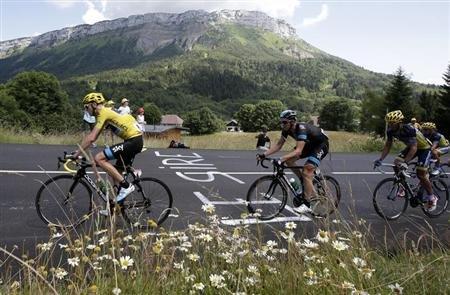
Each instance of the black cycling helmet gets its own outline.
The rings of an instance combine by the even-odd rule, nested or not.
[[[295,120],[296,120],[297,112],[292,110],[285,110],[280,113],[280,119]]]

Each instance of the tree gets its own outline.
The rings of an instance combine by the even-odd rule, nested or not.
[[[199,111],[195,111],[187,113],[186,119],[184,123],[185,126],[190,129],[190,133],[194,135],[209,134],[216,132],[220,128],[221,122],[213,112],[207,107],[202,107]]]
[[[320,126],[325,129],[330,130],[337,130],[354,131],[357,129],[358,123],[355,119],[357,117],[353,108],[350,101],[346,99],[341,99],[339,100],[332,100],[326,103],[323,107],[320,112]]]
[[[68,101],[67,95],[61,88],[58,79],[53,75],[43,72],[32,71],[30,72],[24,72],[17,75],[7,84],[8,92],[18,103],[20,108],[30,114],[39,116],[57,112],[62,112],[67,105]]]
[[[253,119],[256,106],[252,104],[243,104],[239,109],[239,111],[235,113],[234,117],[237,119],[243,131],[249,132],[253,132],[257,130],[256,129],[252,121]]]
[[[156,125],[160,123],[161,121],[162,114],[158,106],[155,104],[151,102],[149,103],[145,103],[143,107],[144,107],[145,113],[144,112],[145,120],[147,123],[148,124]]]
[[[438,97],[435,93],[431,93],[425,90],[420,93],[419,98],[420,114],[421,114],[420,118],[422,122],[432,121],[434,122],[438,116],[438,112],[439,102]]]
[[[438,127],[446,136],[450,136],[450,115],[449,117],[450,109],[450,64],[449,64],[446,72],[443,76],[444,84],[440,86],[440,91],[438,96],[438,100],[440,105],[439,108],[439,112],[440,116],[438,116],[436,121],[438,125]]]
[[[410,86],[410,82],[405,73],[400,66],[395,73],[392,81],[386,92],[385,101],[385,105],[388,111],[401,110],[405,117],[407,121],[414,116],[414,107],[412,101],[412,90]]]
[[[270,100],[268,101],[262,101],[256,104],[252,119],[253,125],[256,130],[261,130],[262,126],[265,125],[268,127],[268,130],[275,130],[279,129],[280,124],[279,116],[281,112],[286,108],[281,101],[277,100]]]
[[[379,135],[383,135],[385,131],[385,123],[384,119],[385,113],[385,106],[384,99],[383,95],[367,90],[364,96],[362,103],[361,109],[360,126],[361,130],[369,132],[374,132]]]

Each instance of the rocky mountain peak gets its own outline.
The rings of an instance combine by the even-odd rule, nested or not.
[[[196,40],[211,26],[218,26],[229,23],[243,25],[273,32],[285,38],[297,38],[295,29],[283,20],[275,19],[261,12],[255,11],[233,10],[225,10],[208,13],[202,10],[191,10],[180,14],[168,13],[151,13],[140,15],[134,15],[124,18],[103,21],[90,25],[85,24],[48,32],[34,37],[28,37],[0,42],[0,58],[5,58],[21,51],[28,47],[35,48],[50,48],[71,40],[75,40],[110,31],[119,30],[133,31],[134,35],[138,37],[138,47],[146,53],[152,53],[156,48],[181,40],[184,48],[189,49]]]

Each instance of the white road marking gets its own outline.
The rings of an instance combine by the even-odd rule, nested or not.
[[[71,174],[70,172],[64,171],[50,171],[34,170],[36,171],[30,170],[0,170],[0,173],[13,174]],[[95,172],[86,172],[89,174],[93,174]],[[105,174],[107,172],[98,172],[101,174]]]
[[[215,170],[218,168],[214,167],[191,167],[187,166],[181,167],[174,167],[170,166],[170,169],[202,169],[211,170]]]
[[[305,222],[312,221],[312,219],[308,217],[303,215],[299,215],[293,211],[293,210],[290,206],[286,205],[285,208],[288,211],[294,214],[294,216],[278,217],[268,220],[261,220],[256,218],[234,219],[230,219],[226,218],[221,220],[222,224],[235,226],[238,225],[254,224],[263,223],[274,223],[294,221],[301,221]],[[192,193],[204,204],[219,205],[246,205],[246,201],[240,198],[236,198],[236,201],[212,201],[205,196],[200,192],[197,191]],[[259,203],[279,203],[279,200],[274,200],[272,201],[262,201]]]
[[[242,219],[237,219],[221,220],[222,223],[226,225],[230,225],[234,226],[238,225],[257,224],[265,223],[284,222],[300,221],[307,222],[312,221],[312,219],[306,216],[302,215],[298,216],[284,217],[276,217],[272,219],[268,220],[262,220],[254,218]]]

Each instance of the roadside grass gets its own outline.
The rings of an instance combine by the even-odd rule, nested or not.
[[[220,132],[211,135],[193,136],[186,135],[182,137],[182,142],[193,149],[210,149],[233,150],[256,150],[256,138],[257,133],[231,132]],[[7,143],[34,144],[50,144],[73,145],[79,144],[83,136],[83,132],[66,134],[41,134],[23,130],[0,127],[0,143]],[[365,134],[336,131],[329,131],[328,134],[330,141],[330,152],[381,152],[384,142],[382,138],[378,138]],[[145,146],[153,148],[168,148],[171,139],[163,139],[147,138],[145,141]],[[106,144],[110,145],[121,141],[116,136],[113,141],[109,135],[102,134],[99,138],[97,144],[101,146]],[[272,131],[268,133],[273,145],[280,137],[280,131]],[[284,152],[292,149],[295,144],[294,139],[290,138],[283,148]],[[401,149],[401,144],[395,143],[393,150],[397,151]]]
[[[420,241],[411,241],[393,251],[388,246],[376,248],[372,246],[369,226],[361,219],[353,223],[337,218],[331,221],[314,220],[315,233],[308,237],[299,235],[299,223],[287,222],[283,230],[274,230],[274,238],[266,239],[259,237],[258,230],[244,225],[231,228],[222,225],[213,205],[205,205],[201,207],[206,215],[201,222],[194,223],[181,230],[157,229],[153,232],[141,232],[135,229],[120,228],[119,218],[115,215],[107,222],[94,222],[85,230],[63,231],[51,226],[49,240],[36,246],[37,256],[18,255],[15,250],[0,249],[8,257],[0,263],[0,294],[231,294],[437,294],[449,294],[449,251],[436,241],[432,249],[423,250],[419,247]],[[19,260],[22,267],[14,273],[8,265]]]

